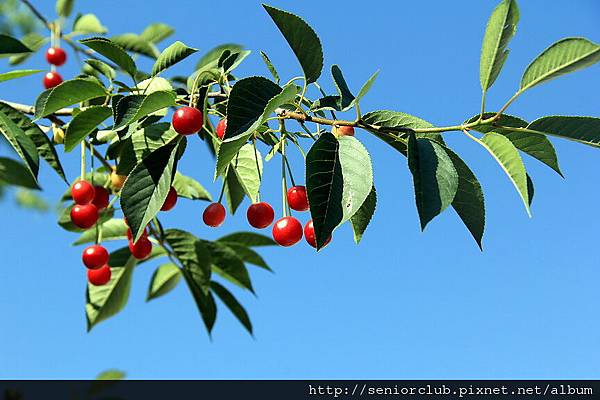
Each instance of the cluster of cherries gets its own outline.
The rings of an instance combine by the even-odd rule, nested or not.
[[[56,47],[52,47],[47,50],[46,55],[46,59],[48,63],[56,67],[64,65],[67,59],[66,52],[62,48]],[[51,71],[46,73],[43,80],[43,84],[46,89],[50,89],[61,84],[63,80],[61,76],[57,71]]]
[[[303,228],[299,220],[291,216],[285,216],[275,222],[272,229],[273,239],[281,246],[289,247],[300,241],[304,236],[309,245],[316,248],[316,242],[313,221],[309,220]],[[199,132],[203,125],[203,116],[201,111],[193,107],[181,107],[173,114],[172,125],[176,132],[182,135],[189,135]],[[274,209],[268,202],[258,202],[250,205],[247,211],[247,218],[250,225],[258,229],[263,229],[271,225],[274,220]],[[287,192],[287,202],[290,208],[296,211],[306,211],[310,208],[305,186],[293,186]],[[203,212],[203,220],[206,225],[213,227],[218,227],[222,225],[226,216],[226,210],[220,202],[216,202],[209,205]],[[216,132],[219,139],[223,139],[227,125],[227,119],[223,118],[217,125]],[[340,135],[353,135],[355,130],[351,127],[338,127]],[[331,240],[330,236],[326,244]]]

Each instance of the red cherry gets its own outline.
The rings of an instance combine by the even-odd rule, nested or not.
[[[71,195],[73,200],[76,204],[83,205],[91,203],[95,198],[95,188],[88,182],[84,180],[81,180],[74,183],[71,189]]]
[[[131,229],[128,229],[127,232],[127,236],[129,241],[131,242],[133,238]],[[138,241],[142,238],[147,238],[148,236],[147,227],[143,232]]]
[[[304,227],[304,236],[306,240],[309,245],[315,248],[317,247],[316,242],[313,220],[312,219],[308,221]],[[327,245],[332,240],[332,236],[330,235],[323,246],[323,247]]]
[[[45,75],[43,80],[43,84],[46,89],[50,89],[55,87],[59,85],[63,82],[61,75],[54,71],[55,72],[49,72]]]
[[[274,211],[271,205],[265,202],[258,202],[260,203],[255,203],[250,206],[247,211],[247,218],[250,225],[256,228],[261,229],[268,227],[272,223],[274,219]]]
[[[173,116],[172,121],[173,127],[178,134],[184,135],[188,135],[193,134],[197,132],[202,128],[203,124],[203,115],[201,111],[195,108],[185,106],[187,107],[182,107],[176,110]]]
[[[65,51],[61,48],[58,48],[52,47],[47,50],[46,55],[46,59],[49,64],[57,66],[61,66],[66,62],[67,56]]]
[[[98,211],[95,205],[91,204],[86,204],[84,205],[76,205],[72,208],[70,212],[71,220],[77,227],[84,229],[88,229],[95,225],[98,219]]]
[[[218,124],[216,130],[217,135],[221,140],[224,137],[227,126],[227,118],[223,118],[225,119],[221,119]]]
[[[272,229],[272,234],[274,239],[278,244],[282,246],[287,247],[291,246],[297,243],[302,237],[303,233],[302,226],[296,218],[289,216],[282,218],[275,222]]]
[[[213,227],[218,227],[222,225],[225,219],[226,213],[225,209],[222,204],[218,203],[212,203],[204,210],[203,215],[203,220],[206,225]]]
[[[309,205],[305,186],[293,186],[288,190],[287,194],[287,198],[289,206],[294,210],[299,211],[305,211],[309,209]]]
[[[109,193],[107,189],[101,186],[96,186],[94,187],[95,195],[93,201],[92,199],[92,203],[96,206],[99,211],[101,211],[107,208],[109,203]]]
[[[170,210],[176,205],[178,197],[177,192],[174,187],[170,187],[170,189],[161,209],[161,211],[168,211]]]
[[[350,126],[346,126],[342,125],[343,126],[334,126],[332,130],[333,134],[337,136],[354,136],[355,132],[354,131],[354,127]]]
[[[95,286],[100,286],[104,285],[110,281],[111,277],[111,271],[110,266],[106,264],[100,268],[96,269],[88,269],[87,274],[89,283]]]
[[[147,258],[151,254],[152,250],[152,244],[147,237],[141,237],[135,244],[131,241],[129,241],[129,248],[134,258],[141,260]]]
[[[99,245],[93,245],[84,249],[82,256],[82,260],[85,266],[90,269],[97,269],[103,266],[108,263],[109,258],[109,254],[107,250],[103,246]]]

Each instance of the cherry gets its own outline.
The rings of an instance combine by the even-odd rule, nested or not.
[[[262,229],[267,227],[273,222],[274,218],[274,211],[271,205],[265,202],[258,202],[260,203],[255,203],[250,206],[247,211],[247,217],[249,224],[255,228]]]
[[[354,127],[350,126],[343,126],[345,125],[340,126],[334,125],[332,131],[333,134],[337,136],[354,136],[355,132],[354,131]]]
[[[128,228],[127,233],[127,237],[130,242],[134,239],[133,238],[132,232],[130,228]],[[143,232],[138,241],[142,238],[147,238],[148,236],[148,232],[146,227]]]
[[[315,248],[317,247],[316,242],[313,220],[312,219],[308,221],[304,227],[304,236],[306,240],[309,245]],[[332,236],[330,235],[323,246],[323,247],[327,245],[332,240]]]
[[[49,64],[57,66],[61,66],[66,62],[67,56],[65,51],[61,48],[52,47],[47,50],[46,55],[46,59]]]
[[[193,134],[197,132],[202,128],[203,124],[203,115],[201,111],[196,108],[185,106],[187,107],[182,107],[176,110],[173,116],[172,121],[173,127],[177,133],[184,135],[188,135]]]
[[[151,254],[152,250],[152,244],[147,237],[142,236],[136,243],[129,241],[129,248],[134,258],[141,260],[147,258]]]
[[[217,135],[221,140],[224,137],[227,126],[227,118],[223,118],[225,119],[221,119],[218,124],[216,130]]]
[[[177,192],[174,187],[171,186],[167,196],[161,208],[161,211],[168,211],[172,209],[176,204],[177,202],[178,196]]]
[[[104,285],[110,281],[111,277],[111,271],[110,266],[106,264],[100,268],[96,269],[88,269],[87,274],[89,283],[95,286],[100,286]]]
[[[95,195],[93,201],[92,199],[92,204],[96,206],[99,211],[101,211],[107,208],[109,203],[109,193],[107,189],[101,186],[96,186],[94,187]]]
[[[84,249],[82,256],[82,260],[85,266],[90,269],[96,269],[100,268],[108,263],[109,258],[109,254],[107,250],[103,246],[99,245],[93,245]]]
[[[71,221],[78,227],[84,229],[88,229],[95,225],[98,219],[98,210],[94,204],[77,205],[72,208],[70,213]]]
[[[225,219],[226,213],[225,209],[222,204],[218,203],[212,203],[204,210],[203,215],[203,220],[206,225],[213,227],[218,227],[222,225]]]
[[[274,239],[278,244],[282,246],[287,247],[291,246],[297,243],[302,237],[303,233],[302,226],[296,218],[289,216],[282,218],[275,222],[272,229],[272,234]]]
[[[54,71],[53,72],[49,72],[45,75],[43,80],[43,84],[46,89],[50,89],[55,87],[59,85],[63,82],[61,75]]]
[[[95,188],[88,182],[84,180],[79,180],[72,185],[71,191],[71,195],[73,200],[76,204],[83,205],[91,203],[95,198]]]
[[[305,186],[293,186],[288,190],[287,195],[287,200],[289,205],[293,210],[300,211],[305,211],[309,209],[309,205]]]

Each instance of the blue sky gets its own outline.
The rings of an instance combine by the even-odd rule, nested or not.
[[[55,226],[55,215],[34,215],[4,201],[0,244],[3,260],[0,270],[0,311],[5,325],[0,329],[0,378],[90,378],[106,368],[124,369],[130,378],[250,379],[257,378],[425,378],[600,378],[599,258],[597,248],[600,226],[595,204],[600,196],[598,181],[599,150],[553,139],[566,180],[531,158],[525,160],[536,185],[532,220],[527,217],[517,193],[489,155],[459,133],[446,134],[449,143],[469,162],[485,188],[488,214],[483,254],[450,209],[420,233],[411,182],[405,159],[365,132],[356,133],[372,154],[379,201],[377,212],[360,246],[354,246],[349,226],[336,232],[333,243],[318,256],[304,244],[289,249],[273,248],[262,252],[276,273],[251,270],[258,297],[236,291],[252,317],[256,336],[252,339],[226,310],[221,308],[212,341],[208,338],[190,295],[183,284],[166,297],[145,304],[145,292],[156,261],[136,269],[129,305],[122,313],[86,334],[84,308],[85,272],[80,260],[81,249],[69,246],[76,236]],[[496,1],[424,2],[373,1],[366,10],[363,2],[275,1],[271,4],[304,16],[317,31],[323,43],[326,67],[321,82],[332,91],[328,66],[339,63],[351,88],[358,89],[371,73],[381,68],[379,79],[362,103],[362,110],[390,109],[407,112],[438,124],[456,124],[479,111],[479,51],[485,25]],[[257,51],[266,51],[286,81],[300,70],[285,41],[257,1],[215,2],[181,1],[169,9],[162,0],[103,1],[101,6],[80,0],[78,10],[96,13],[112,33],[139,32],[149,23],[163,21],[177,28],[176,38],[203,51],[223,42],[241,42],[254,52],[237,75],[268,75]],[[488,108],[492,111],[512,95],[527,64],[552,42],[567,36],[584,36],[600,42],[600,4],[593,0],[570,2],[520,1],[521,19],[505,68],[488,95]],[[600,115],[600,67],[596,66],[529,90],[508,111],[529,120],[544,115]],[[200,223],[204,204],[182,201],[164,219],[166,225],[181,227],[208,239],[247,228],[244,213],[229,219],[221,230],[210,230]],[[193,141],[180,167],[183,173],[194,176],[216,194],[219,188],[211,183],[213,163],[203,145]],[[31,103],[42,88],[39,75],[3,85],[1,98]],[[278,160],[266,165],[264,196],[279,209]],[[48,199],[57,199],[64,186],[46,166],[40,176]],[[65,160],[71,179],[78,173],[76,155]],[[74,56],[67,67],[60,70],[66,78],[76,73]],[[26,66],[45,68],[41,53]],[[45,15],[53,13],[53,2],[41,2]],[[176,72],[183,74],[192,68],[193,61],[182,64]],[[302,170],[297,154],[293,160],[297,176]]]

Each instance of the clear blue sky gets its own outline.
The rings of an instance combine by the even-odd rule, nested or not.
[[[90,378],[103,369],[118,368],[135,378],[600,378],[600,292],[600,259],[597,249],[600,232],[598,172],[600,150],[554,139],[566,180],[531,158],[525,159],[536,186],[532,220],[528,218],[513,187],[488,155],[455,132],[447,134],[448,141],[470,163],[485,187],[488,213],[485,252],[481,253],[451,209],[420,233],[411,182],[405,159],[365,132],[356,133],[372,154],[379,197],[378,210],[361,246],[354,246],[349,226],[337,231],[333,243],[318,256],[303,244],[290,249],[271,248],[262,253],[277,273],[251,270],[258,297],[236,291],[252,317],[256,336],[252,339],[225,309],[221,309],[211,343],[185,285],[181,285],[171,294],[148,304],[143,301],[155,261],[136,270],[129,304],[123,313],[86,333],[84,309],[85,272],[80,260],[81,249],[69,246],[76,236],[55,226],[55,215],[33,215],[7,202],[2,203],[0,290],[0,378]],[[272,4],[304,16],[317,31],[323,43],[327,68],[321,80],[330,91],[329,65],[339,63],[351,87],[356,90],[372,72],[381,67],[379,79],[362,104],[363,111],[389,109],[408,112],[440,125],[457,123],[479,111],[480,91],[478,77],[480,44],[486,21],[497,1],[423,2],[372,1],[368,2],[318,1],[293,2],[273,0]],[[178,1],[175,7],[161,0],[106,1],[80,3],[79,11],[96,13],[112,33],[140,32],[148,23],[162,21],[177,27],[176,38],[204,51],[222,42],[240,42],[254,52],[237,75],[268,74],[257,51],[265,50],[286,79],[300,72],[292,53],[258,1],[216,2]],[[551,43],[566,36],[584,36],[600,42],[600,4],[596,1],[557,2],[521,0],[521,21],[505,68],[489,94],[489,109],[500,106],[515,90],[526,64]],[[545,114],[600,115],[600,68],[595,66],[533,89],[513,104],[509,112],[530,120]],[[168,226],[179,226],[211,239],[247,227],[243,211],[216,232],[201,225],[202,204],[183,201],[164,220]],[[211,181],[213,164],[202,143],[193,141],[180,169],[217,192]],[[3,84],[1,98],[32,103],[40,89],[39,75],[14,83]],[[279,209],[278,161],[267,166],[265,196]],[[41,175],[47,198],[56,199],[64,188],[46,165]],[[66,162],[70,179],[77,175],[77,160],[71,156]],[[73,56],[69,67],[60,70],[66,78],[75,74]],[[26,66],[45,68],[41,54]],[[53,2],[39,2],[47,15],[53,11]],[[190,71],[192,61],[176,70],[182,74]],[[295,159],[297,175],[303,170]]]

